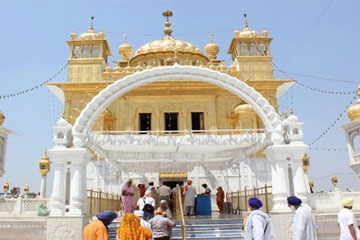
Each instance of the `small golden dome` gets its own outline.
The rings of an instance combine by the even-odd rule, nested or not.
[[[80,40],[88,40],[101,39],[99,35],[99,34],[96,33],[94,29],[94,17],[91,17],[91,22],[90,27],[88,31],[81,34],[79,37]]]
[[[264,29],[263,27],[262,34],[264,38],[268,38],[268,31],[265,27]]]
[[[112,70],[109,64],[107,64],[107,66],[105,68],[105,72],[112,72]]]
[[[75,31],[75,30],[70,34],[71,40],[76,40],[77,35]]]
[[[358,99],[356,103],[351,106],[347,109],[347,114],[350,120],[360,119],[360,99]]]
[[[233,111],[235,113],[251,113],[255,112],[253,108],[250,104],[244,103],[245,104],[240,104],[235,107]]]
[[[210,40],[209,42],[205,47],[205,51],[211,60],[212,59],[216,59],[216,56],[219,52],[219,46],[213,42],[213,35],[211,32],[210,36]]]
[[[139,61],[138,66],[137,65],[135,69],[138,73],[139,72],[141,71],[145,69],[140,65],[140,63]]]
[[[240,30],[236,29],[234,31],[234,37],[239,37],[240,33]]]
[[[103,30],[98,33],[100,34],[98,34],[100,39],[104,39],[105,35],[105,33],[103,31]]]
[[[237,69],[234,63],[235,62],[232,62],[229,67],[229,72],[233,72],[238,70]]]
[[[132,45],[128,44],[127,37],[128,36],[124,35],[124,43],[119,46],[118,51],[122,58],[122,61],[127,62],[128,62],[131,55],[133,51]]]
[[[130,63],[131,66],[136,67],[139,62],[144,62],[149,63],[154,59],[158,61],[157,65],[170,65],[175,60],[179,63],[188,62],[186,61],[194,62],[198,61],[208,62],[209,60],[201,51],[198,47],[188,42],[180,40],[175,38],[170,34],[174,31],[170,28],[171,24],[168,18],[174,15],[170,10],[163,11],[163,16],[166,17],[164,32],[164,37],[160,39],[149,42],[145,44],[136,50],[134,56],[131,58]]]
[[[1,127],[4,122],[5,120],[5,115],[0,111],[0,125]]]
[[[114,72],[122,72],[123,69],[119,66],[117,66],[114,68]]]
[[[259,33],[254,30],[251,29],[248,24],[247,20],[247,16],[248,15],[244,14],[245,21],[245,25],[243,30],[240,32],[239,37],[251,38],[254,37],[260,37]]]
[[[219,64],[219,68],[220,72],[226,72],[227,69],[223,61],[222,61],[220,65]]]

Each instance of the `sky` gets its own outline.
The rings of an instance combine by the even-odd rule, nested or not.
[[[162,0],[152,1],[148,0],[110,1],[101,0],[55,1],[40,0],[28,1],[12,0],[14,1],[0,1],[0,25],[2,33],[0,39],[0,95],[5,95],[34,87],[49,79],[65,65],[70,52],[66,43],[73,29],[79,34],[88,30],[91,15],[95,17],[95,31],[104,30],[113,54],[109,62],[120,60],[117,49],[123,41],[122,34],[127,33],[129,42],[135,50],[145,43],[159,38],[163,35],[164,19],[161,13],[167,8],[173,11],[174,15],[171,19],[173,34],[177,38],[191,42],[203,49],[209,40],[209,33],[214,31],[214,40],[220,47],[219,59],[225,59],[228,66],[230,57],[226,53],[232,37],[234,28],[244,28],[243,14],[247,13],[250,27],[260,32],[265,26],[273,40],[271,46],[274,64],[283,71],[291,72],[285,76],[275,70],[275,76],[280,79],[295,79],[304,86],[329,91],[357,91],[360,45],[359,16],[360,2],[355,0],[233,0],[214,1],[210,0]],[[338,128],[349,121],[345,114],[339,115],[353,99],[354,95],[331,95],[307,89],[297,84],[279,100],[281,114],[293,107],[296,114],[304,124],[304,142],[308,144],[318,137],[322,136],[307,153],[312,158],[308,178],[315,179],[315,191],[326,191],[333,190],[330,178],[334,173],[339,177],[339,188],[360,190],[359,179],[350,168],[344,132]],[[38,170],[38,162],[45,150],[52,147],[52,128],[61,115],[62,105],[45,86],[26,94],[12,98],[0,99],[0,110],[7,116],[4,125],[17,133],[9,137],[6,160],[5,174],[0,180],[1,187],[5,180],[9,181],[11,187],[29,184],[32,191],[37,192],[40,187],[40,174]],[[60,82],[66,81],[66,70],[53,81]],[[49,173],[48,194],[51,190],[53,171]],[[321,134],[332,125],[325,135]],[[316,76],[322,78],[313,78],[307,76]]]

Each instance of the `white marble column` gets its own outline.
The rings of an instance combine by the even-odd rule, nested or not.
[[[52,190],[51,201],[50,216],[63,216],[65,212],[65,162],[63,157],[62,156],[63,151],[66,151],[66,149],[51,149],[47,151],[53,163],[54,171],[53,192]]]
[[[274,205],[271,212],[290,212],[287,202],[287,198],[290,193],[289,183],[288,168],[288,160],[287,158],[289,149],[287,145],[275,145],[268,147],[265,151],[267,158],[270,162],[271,166],[272,184],[272,193]]]
[[[310,192],[309,186],[307,182],[306,181],[306,177],[303,170],[302,161],[301,159],[297,159],[292,161],[292,168],[294,187],[294,191],[295,195],[301,199],[303,204],[306,205],[308,204],[308,195]]]
[[[89,160],[90,160],[91,154],[88,149],[84,148],[72,148],[68,150],[71,161],[70,169],[71,173],[70,196],[70,208],[68,216],[84,216],[87,214],[85,209],[86,205],[87,190],[86,187],[86,166]]]
[[[46,183],[47,177],[46,175],[42,175],[41,180],[40,195],[41,198],[46,198],[46,187],[47,189]]]

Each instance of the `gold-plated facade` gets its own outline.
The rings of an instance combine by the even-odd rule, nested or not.
[[[39,161],[39,170],[42,176],[46,176],[49,173],[50,169],[50,163],[51,163],[49,158],[47,154],[47,153],[46,149],[45,152],[41,159]]]
[[[73,125],[81,111],[92,98],[109,85],[129,75],[151,68],[178,64],[210,69],[224,73],[245,82],[265,97],[276,110],[278,108],[276,95],[278,87],[288,81],[274,79],[272,65],[272,57],[270,51],[270,43],[272,39],[268,37],[268,31],[262,31],[262,36],[250,28],[246,20],[245,26],[242,31],[236,30],[228,51],[232,58],[232,62],[227,67],[223,60],[215,59],[220,49],[211,39],[205,50],[208,56],[204,55],[198,46],[173,37],[169,18],[174,14],[167,9],[163,14],[165,21],[164,36],[160,39],[149,42],[138,48],[132,56],[132,46],[125,41],[118,49],[121,57],[121,61],[115,61],[113,69],[108,61],[111,51],[103,32],[96,33],[92,20],[89,30],[78,37],[74,31],[71,35],[68,44],[70,48],[68,80],[64,83],[49,83],[63,90],[65,99],[64,118]],[[166,129],[166,123],[165,114],[170,113],[178,113],[177,118],[178,130],[191,130],[193,123],[192,113],[202,113],[204,129],[255,129],[265,127],[257,113],[244,101],[230,92],[220,87],[199,81],[160,81],[136,88],[117,99],[107,107],[105,111],[98,117],[93,126],[93,130],[119,130],[140,130],[140,114],[149,114],[150,130],[157,130],[162,131]]]

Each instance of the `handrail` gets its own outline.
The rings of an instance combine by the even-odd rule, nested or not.
[[[181,224],[182,238],[184,240],[188,239],[186,237],[187,235],[186,226],[183,209],[182,200],[182,194],[181,187],[177,187],[177,195],[176,193],[177,204],[175,205],[179,206],[177,208],[177,214]]]

